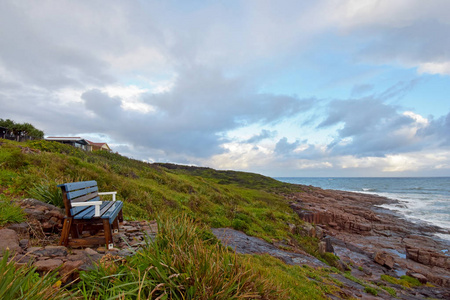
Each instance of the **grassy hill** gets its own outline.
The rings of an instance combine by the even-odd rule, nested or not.
[[[106,152],[85,152],[70,146],[41,140],[19,143],[0,139],[0,201],[31,197],[50,202],[57,205],[61,203],[60,192],[56,185],[61,183],[88,180],[96,180],[101,191],[117,191],[119,200],[124,201],[124,219],[159,219],[161,228],[160,240],[167,239],[171,232],[184,231],[188,228],[195,228],[190,231],[191,238],[174,236],[157,249],[150,245],[148,252],[158,257],[180,248],[189,248],[191,244],[203,249],[204,260],[209,257],[211,265],[234,258],[233,265],[239,265],[240,269],[219,272],[230,272],[230,281],[249,282],[254,289],[250,292],[243,290],[243,295],[248,292],[249,298],[282,299],[286,297],[293,299],[320,299],[338,290],[337,284],[332,285],[327,274],[332,271],[315,271],[309,268],[286,266],[278,260],[267,256],[235,256],[211,237],[208,227],[231,227],[270,242],[281,240],[292,241],[311,253],[315,251],[314,240],[289,232],[289,224],[300,226],[302,222],[290,208],[283,194],[302,191],[299,186],[283,183],[262,175],[230,171],[219,171],[208,168],[192,167],[169,164],[151,164]],[[88,282],[94,278],[99,282],[101,271],[85,273],[84,288],[90,288]],[[170,298],[182,299],[191,293],[193,288],[176,290]],[[129,263],[138,265],[147,264],[142,259],[134,258]],[[215,276],[208,273],[203,279]],[[210,253],[221,253],[219,258]],[[189,263],[182,268],[191,268]],[[229,299],[224,296],[215,299]],[[167,230],[173,226],[176,230]],[[145,261],[151,260],[146,256]],[[201,255],[197,253],[199,261]]]

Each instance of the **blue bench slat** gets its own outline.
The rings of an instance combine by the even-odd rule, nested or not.
[[[77,182],[61,184],[57,186],[60,187],[65,186],[66,191],[71,191],[88,187],[97,186],[97,182],[94,180],[91,181]]]
[[[92,208],[96,206],[81,206],[79,207],[72,207],[71,210],[71,215],[75,217],[79,214],[81,213],[88,208]],[[99,196],[98,196],[89,201],[100,201],[100,200]],[[87,202],[89,202],[88,200]]]
[[[76,217],[76,219],[90,219],[94,218],[95,212],[95,206],[91,206],[92,209],[89,209],[86,213],[84,212]],[[109,203],[103,202],[102,203],[100,206],[100,210]]]
[[[103,214],[100,218],[105,219],[109,219],[109,222],[112,223],[119,213],[123,206],[123,202],[121,201],[115,201],[115,202],[111,208]],[[74,219],[84,219],[86,220],[94,218],[95,212],[95,206],[89,206],[88,208],[77,215],[74,216]],[[101,204],[100,209],[109,204],[111,201],[105,201]]]
[[[103,213],[102,219],[104,219],[109,218],[109,222],[111,225],[116,218],[121,210],[123,206],[123,202],[121,201],[115,201],[115,202],[114,206],[109,209],[104,215]]]
[[[67,193],[67,199],[71,200],[78,197],[97,191],[98,191],[98,187],[97,186],[93,186],[95,187],[92,187],[80,190],[77,190],[70,192]]]

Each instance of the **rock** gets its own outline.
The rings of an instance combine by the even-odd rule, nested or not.
[[[334,228],[338,226],[339,225],[335,222],[329,222],[328,224],[329,226]]]
[[[86,248],[84,251],[85,253],[92,256],[100,254],[94,250],[90,248]]]
[[[10,229],[0,229],[0,257],[6,250],[10,250],[10,254],[18,252],[21,252],[21,248],[19,244],[19,239],[17,234],[14,230]]]
[[[54,270],[61,266],[63,263],[63,261],[59,259],[50,259],[46,260],[40,260],[33,264],[36,267],[37,271],[46,273]]]
[[[23,239],[19,241],[19,244],[22,249],[25,250],[28,248],[29,244],[29,240],[27,239]]]
[[[64,283],[69,282],[67,281],[72,281],[78,278],[79,270],[80,267],[84,264],[84,260],[78,260],[74,261],[66,261],[63,265],[60,271],[60,274]]]
[[[408,271],[407,274],[408,276],[418,279],[420,283],[425,284],[427,282],[427,278],[423,275],[419,273],[416,273]]]
[[[322,239],[324,235],[324,233],[323,229],[319,226],[315,226],[316,237],[319,239]]]
[[[63,256],[67,256],[68,252],[66,247],[64,246],[46,246],[45,249],[45,255],[46,255],[50,257]]]
[[[338,269],[344,272],[347,271],[351,270],[346,263],[341,260],[337,260],[336,263]]]
[[[20,223],[18,223],[12,224],[6,227],[9,229],[11,229],[15,231],[19,234],[28,234],[28,224],[24,222]]]
[[[376,252],[374,260],[374,261],[383,266],[385,266],[391,269],[394,267],[395,262],[392,256],[387,253],[383,251]]]
[[[429,238],[421,236],[411,235],[404,239],[405,247],[407,258],[425,265],[432,266],[437,266],[446,269],[450,270],[450,257],[441,252],[438,251],[437,243],[433,240]]]
[[[326,253],[326,243],[325,241],[321,241],[320,243],[319,241],[318,249],[320,254],[322,254]]]
[[[327,236],[327,237],[324,238],[324,242],[326,243],[325,251],[330,253],[334,253],[334,248],[331,241],[331,238]]]

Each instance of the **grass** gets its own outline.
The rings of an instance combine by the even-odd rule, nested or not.
[[[84,299],[113,299],[117,298],[132,299],[276,299],[286,299],[287,294],[272,280],[266,278],[252,268],[249,260],[230,251],[221,245],[207,233],[206,229],[198,225],[190,218],[183,216],[175,219],[168,218],[158,222],[159,232],[155,241],[127,261],[105,261],[93,272],[82,272],[77,289],[82,291]]]
[[[27,265],[18,267],[15,266],[14,260],[9,260],[9,254],[6,252],[0,262],[0,299],[8,300],[9,299],[37,300],[54,299],[72,299],[72,295],[67,291],[60,287],[61,283],[57,278],[57,273],[49,273],[39,277],[34,268]]]
[[[19,206],[14,203],[7,200],[5,196],[1,195],[0,196],[0,226],[4,226],[8,224],[15,223],[19,223],[25,221],[25,215],[23,211]]]
[[[404,275],[399,278],[397,278],[387,275],[384,274],[380,276],[382,280],[387,282],[393,284],[399,285],[405,288],[410,288],[420,286],[422,285],[418,279],[405,275]]]
[[[337,293],[341,284],[329,276],[329,272],[305,267],[289,266],[269,256],[242,256],[222,247],[206,228],[213,227],[232,227],[270,242],[284,240],[333,265],[338,258],[328,254],[321,256],[318,252],[317,239],[289,232],[289,223],[301,228],[303,223],[291,208],[283,195],[289,193],[302,191],[299,186],[284,183],[256,174],[163,164],[151,164],[103,151],[86,152],[67,145],[39,140],[23,143],[0,140],[0,194],[8,194],[8,199],[32,197],[57,205],[60,197],[56,184],[88,180],[96,180],[101,191],[118,191],[118,198],[124,202],[124,215],[127,220],[160,219],[160,233],[156,243],[149,244],[146,249],[126,261],[105,261],[95,270],[82,273],[79,286],[81,299],[101,298],[139,299],[143,298],[194,299],[230,299],[258,298],[265,299],[325,299],[327,294]],[[20,149],[25,146],[42,152],[25,154]],[[181,214],[183,218],[168,222]],[[13,209],[8,200],[8,209]]]

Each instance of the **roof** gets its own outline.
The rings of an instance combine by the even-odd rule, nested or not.
[[[86,144],[87,146],[88,142],[86,140],[80,137],[48,137],[44,139],[50,141],[65,141],[78,142],[82,144]]]

